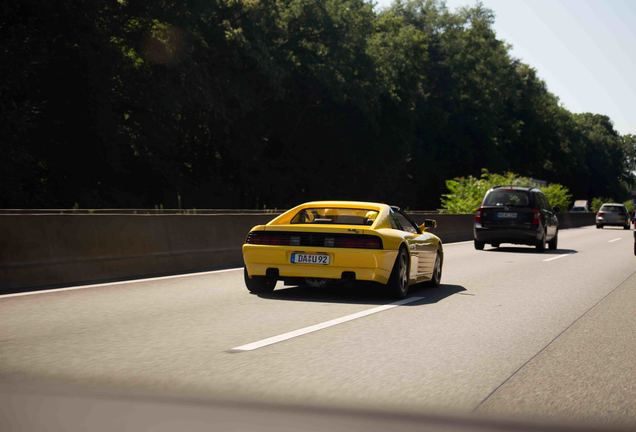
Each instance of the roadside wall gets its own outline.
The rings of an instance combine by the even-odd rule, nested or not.
[[[270,214],[145,215],[38,214],[34,215],[0,215],[0,293],[97,282],[236,267],[242,265],[241,246],[247,233],[252,226],[266,223],[276,215]],[[432,231],[445,242],[472,240],[472,215],[443,215],[413,211],[412,217],[420,224],[425,218],[437,219],[438,227]],[[594,224],[594,214],[565,214],[560,216],[561,229]]]

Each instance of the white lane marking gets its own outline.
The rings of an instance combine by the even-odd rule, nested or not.
[[[543,262],[547,262],[556,260],[572,255],[572,253],[567,253],[569,254],[564,254],[553,257],[552,258],[544,259]]]
[[[115,282],[94,284],[61,288],[26,292],[0,295],[0,299],[4,298],[24,296],[41,294],[57,292],[79,290],[84,289],[135,283],[153,281],[173,279],[220,273],[242,270],[243,266],[238,268],[234,268],[212,271],[199,272],[174,275],[160,277],[156,277],[140,279],[133,279]]]
[[[616,242],[617,241],[621,240],[623,238],[614,238],[616,239],[609,240],[608,243]]]
[[[350,321],[377,313],[402,305],[422,300],[425,297],[411,297],[405,299],[352,314],[292,331],[279,335],[271,337],[258,341],[233,348],[228,351],[233,352],[239,352],[250,351],[310,333],[314,332],[346,322]]]
[[[472,243],[471,244],[475,241],[473,240],[467,240],[469,241],[465,241],[453,242],[444,243],[443,242],[444,246],[456,245]]]

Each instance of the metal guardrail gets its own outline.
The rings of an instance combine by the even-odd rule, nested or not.
[[[242,214],[277,214],[282,213],[286,209],[0,209],[0,215],[53,215],[57,214],[74,215],[189,215]]]
[[[0,215],[69,215],[207,215],[246,214],[250,214],[254,215],[259,214],[280,214],[288,209],[0,209]],[[415,210],[406,212],[415,215],[420,215],[439,214],[438,210]]]

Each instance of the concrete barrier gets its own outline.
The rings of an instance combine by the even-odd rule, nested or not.
[[[224,214],[220,215],[0,215],[0,292],[6,293],[26,288],[59,286],[129,278],[162,275],[240,266],[242,262],[240,246],[251,226],[268,222],[273,216],[269,214]]]
[[[473,215],[456,215],[438,214],[427,212],[413,212],[409,215],[416,223],[420,224],[426,219],[435,219],[437,222],[437,228],[429,230],[440,237],[446,243],[473,240]],[[593,225],[595,224],[595,213],[563,213],[558,215],[560,229],[565,229]]]
[[[252,226],[265,223],[273,218],[275,214],[251,214],[160,215],[70,214],[0,215],[0,293],[144,277],[228,268],[242,265],[241,246],[247,233]],[[433,231],[445,242],[472,240],[472,215],[445,215],[413,211],[412,216],[419,224],[426,218],[436,219],[439,225]],[[594,214],[565,214],[560,217],[562,228],[594,224]]]

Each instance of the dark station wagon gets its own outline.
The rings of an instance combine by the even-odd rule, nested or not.
[[[549,249],[556,249],[558,240],[558,220],[556,215],[558,208],[550,208],[545,196],[538,188],[511,186],[497,186],[487,191],[480,208],[475,212],[474,223],[474,247],[481,251],[487,243],[495,247],[499,247],[501,243],[523,244],[535,246],[539,252],[545,250],[547,242]]]

